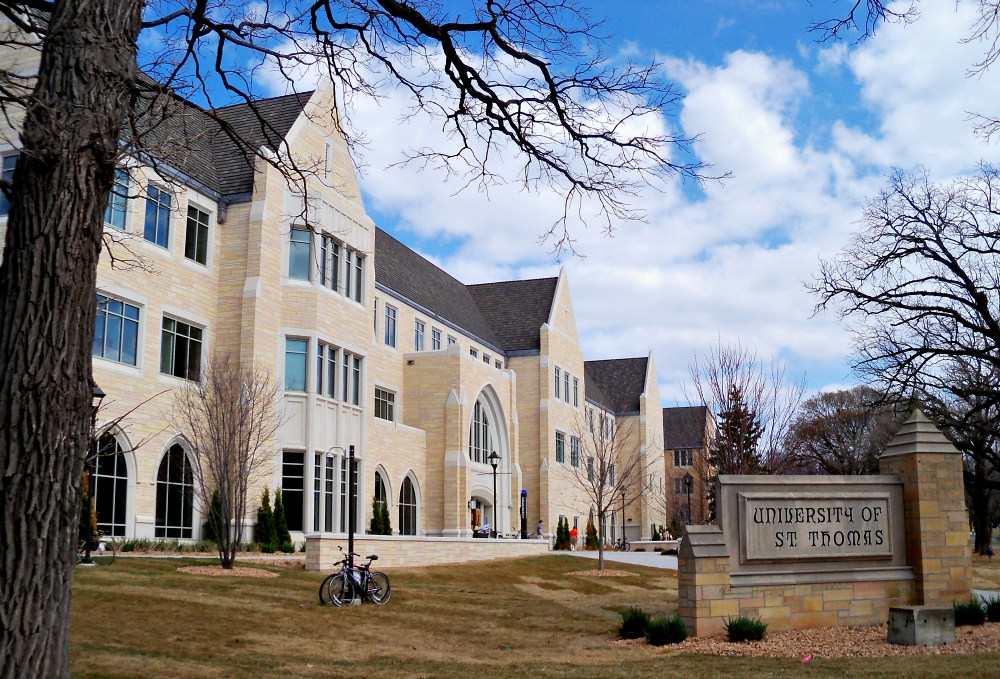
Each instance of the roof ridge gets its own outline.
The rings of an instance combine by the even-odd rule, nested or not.
[[[307,92],[296,92],[272,97],[268,97],[221,106],[206,109],[199,107],[203,112],[215,112],[237,107],[242,106],[247,106],[264,102],[268,102],[286,98],[307,96],[310,97],[317,91],[315,89]]]
[[[541,281],[558,280],[558,276],[548,276],[546,277],[542,277],[526,279],[513,279],[501,281],[494,281],[472,284],[465,284],[469,287],[476,287],[490,285],[507,284],[511,283],[534,282]]]

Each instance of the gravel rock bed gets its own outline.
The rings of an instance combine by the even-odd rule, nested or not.
[[[692,637],[677,645],[664,647],[669,652],[728,656],[765,657],[792,657],[802,659],[809,656],[828,658],[897,656],[901,655],[958,654],[1000,652],[1000,623],[987,623],[981,626],[956,628],[956,644],[932,647],[891,645],[886,641],[887,625],[864,627],[831,627],[769,633],[765,639],[759,642],[730,643],[721,637]],[[616,639],[612,643],[618,646],[633,647],[647,644],[644,639],[632,640]]]
[[[282,560],[251,558],[238,558],[238,563],[249,563],[273,566],[277,566],[294,570],[305,571],[305,560]]]
[[[627,571],[611,569],[606,569],[602,571],[595,569],[590,570],[585,570],[568,572],[563,575],[569,575],[591,577],[639,577],[639,574]]]
[[[234,568],[228,570],[224,569],[219,565],[213,566],[183,566],[176,569],[178,572],[201,575],[228,577],[271,578],[278,577],[278,574],[264,569],[247,567],[234,566]]]

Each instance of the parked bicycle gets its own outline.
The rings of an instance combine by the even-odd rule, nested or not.
[[[361,557],[356,553],[347,553],[339,563],[340,571],[326,577],[319,588],[319,599],[322,604],[332,604],[336,606],[352,605],[356,598],[367,599],[378,605],[385,605],[391,597],[391,587],[389,579],[384,573],[371,570],[371,564],[378,559],[377,555],[367,555],[368,563],[360,566],[350,567],[350,556]]]
[[[102,530],[95,533],[80,533],[78,537],[77,552],[77,564],[86,563],[89,542],[90,559],[89,563],[96,565],[109,565],[114,562],[116,554],[116,547],[113,539],[108,539]]]
[[[621,551],[626,552],[630,551],[630,545],[627,540],[623,537],[612,544],[613,551]]]

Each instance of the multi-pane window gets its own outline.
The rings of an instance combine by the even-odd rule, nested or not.
[[[344,295],[360,303],[362,298],[362,294],[364,274],[364,257],[357,253],[345,248],[345,280]]]
[[[388,511],[388,498],[386,484],[381,474],[377,470],[375,473],[375,484],[374,493],[375,503],[385,510]]]
[[[308,229],[292,228],[290,232],[288,275],[289,279],[302,280],[306,281],[310,280],[310,269],[312,234]]]
[[[687,450],[674,450],[674,467],[690,467],[693,462],[693,451]]]
[[[348,488],[348,468],[350,465],[349,458],[344,457],[340,459],[340,532],[347,532],[348,512],[347,499],[349,495]],[[357,497],[358,475],[357,463],[356,462],[351,481],[351,494],[354,499],[354,508],[357,509]],[[357,517],[356,510],[354,515]]]
[[[456,338],[452,336],[448,336],[447,339],[447,345],[449,346],[457,343],[457,339]]]
[[[162,324],[160,373],[193,381],[199,380],[201,364],[203,330],[193,325],[169,318],[164,317]]]
[[[612,486],[616,485],[616,465],[612,464],[610,467],[610,485]]]
[[[554,370],[554,396],[556,399],[560,399],[561,379],[561,370],[557,366]]]
[[[402,535],[417,535],[417,500],[415,490],[409,476],[404,478],[401,488],[398,506],[399,510],[399,533]]]
[[[565,434],[561,432],[556,432],[555,437],[556,446],[555,451],[556,462],[561,463],[565,463]]]
[[[331,455],[326,457],[325,462],[325,474],[323,480],[324,506],[324,531],[329,532],[334,532],[334,520],[333,516],[334,512],[335,478],[335,466],[336,458]]]
[[[161,247],[168,248],[169,236],[169,222],[171,203],[172,198],[170,193],[154,186],[148,186],[146,192],[146,207],[144,227],[144,239]]]
[[[179,444],[174,444],[162,459],[157,472],[154,537],[159,537],[188,539],[192,537],[194,484],[192,467],[184,450]]]
[[[502,369],[503,365],[501,361],[500,360],[496,360],[495,363],[495,368],[500,369]]]
[[[564,388],[563,393],[565,403],[570,403],[570,375],[567,371],[564,374]]]
[[[327,398],[336,398],[337,351],[335,347],[318,342],[316,358],[316,393]]]
[[[3,156],[0,162],[0,178],[9,185],[11,184],[19,154],[15,153]],[[10,209],[10,203],[8,197],[4,192],[0,191],[0,216],[4,216],[8,214]]]
[[[135,366],[137,361],[139,318],[139,308],[135,306],[97,294],[97,309],[92,354],[109,360]]]
[[[578,467],[580,460],[580,439],[573,435],[570,440],[570,462],[573,467]]]
[[[335,459],[332,455],[326,456],[319,454],[314,454],[313,505],[313,530],[319,533],[321,529],[326,532],[333,532],[334,528],[333,517],[335,482],[334,469]]]
[[[189,206],[188,211],[185,244],[185,257],[204,266],[207,262],[209,227],[209,214],[193,206]]]
[[[483,358],[483,362],[489,365],[490,361],[491,361],[491,355],[487,354],[484,353]]]
[[[579,404],[579,382],[578,378],[574,377],[573,380],[573,406],[578,408]]]
[[[588,409],[588,413],[587,417],[588,423],[588,427],[590,434],[594,434],[594,409]]]
[[[123,169],[117,169],[115,175],[115,180],[105,213],[104,222],[114,228],[121,230],[125,228],[127,202],[130,180],[128,172]]]
[[[592,457],[588,457],[587,464],[588,482],[593,483],[595,475],[594,458]]]
[[[289,391],[305,392],[306,388],[306,370],[308,341],[303,339],[285,338],[285,381],[284,390]]]
[[[319,270],[321,285],[335,291],[339,291],[340,253],[340,245],[331,237],[324,235],[321,240],[321,254]]]
[[[479,354],[478,349],[474,348],[475,347],[470,347],[470,352],[469,350],[470,355],[474,358],[478,358]]]
[[[474,406],[473,421],[470,428],[469,449],[469,457],[472,462],[487,463],[491,448],[490,425],[486,411],[478,399]]]
[[[441,334],[440,330],[432,328],[431,333],[431,350],[437,351],[441,349]]]
[[[674,491],[674,495],[682,495],[686,494],[687,490],[686,485],[682,477],[677,477],[673,479]]]
[[[379,388],[375,388],[375,417],[389,421],[394,421],[394,402],[395,394]]]
[[[391,306],[385,305],[384,332],[384,342],[386,346],[396,347],[396,332],[397,310]]]
[[[128,487],[127,464],[119,442],[113,434],[106,434],[100,438],[97,447],[97,456],[88,462],[90,494],[93,499],[98,529],[111,536],[125,536]]]
[[[415,321],[414,326],[414,351],[424,351],[425,325],[422,321]]]
[[[364,275],[364,262],[365,258],[355,252],[354,259],[354,269],[353,273],[354,277],[353,298],[356,302],[361,303],[362,298]],[[351,296],[349,292],[347,296]],[[349,270],[348,275],[351,275]]]
[[[379,307],[379,300],[376,296],[373,301],[373,327],[376,338],[377,337],[378,331]]]
[[[305,453],[299,452],[283,451],[282,460],[282,479],[281,484],[283,504],[287,526],[290,531],[302,531],[304,527],[303,518]]]
[[[354,405],[360,405],[361,391],[361,358],[350,354],[343,351],[343,400]]]

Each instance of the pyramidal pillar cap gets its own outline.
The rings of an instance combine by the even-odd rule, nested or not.
[[[880,458],[886,458],[901,455],[915,453],[948,454],[961,454],[947,438],[918,407],[901,427]]]

